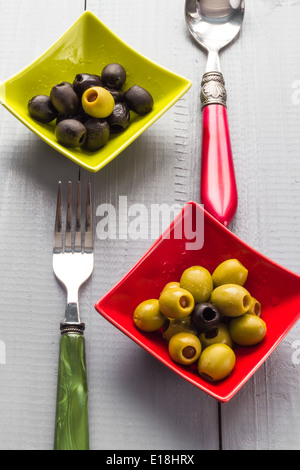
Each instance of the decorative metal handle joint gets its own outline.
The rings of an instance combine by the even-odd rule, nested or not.
[[[222,73],[218,72],[206,72],[203,77],[201,87],[201,96],[202,110],[206,106],[212,104],[220,104],[226,107],[227,103],[227,94],[225,86],[225,82]]]
[[[60,324],[60,330],[62,335],[65,334],[74,333],[82,335],[84,334],[85,326],[85,324],[83,323],[71,323],[65,322]]]

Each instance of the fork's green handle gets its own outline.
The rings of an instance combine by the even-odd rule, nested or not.
[[[56,414],[54,450],[89,450],[88,411],[88,393],[85,354],[85,342],[83,334],[71,332],[65,332],[61,335],[60,344],[57,394]]]

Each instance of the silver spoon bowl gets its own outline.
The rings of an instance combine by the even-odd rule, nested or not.
[[[185,16],[187,26],[192,36],[198,43],[208,54],[207,71],[220,71],[219,57],[218,56],[220,51],[234,40],[239,33],[243,22],[245,9],[244,0],[186,0],[185,7]]]
[[[202,82],[201,97],[203,116],[202,149],[201,182],[201,194],[200,198],[206,210],[211,213],[214,217],[226,226],[230,224],[237,208],[237,192],[227,118],[227,96],[224,79],[220,67],[219,52],[236,38],[241,28],[244,19],[245,5],[245,0],[186,0],[185,7],[185,18],[188,29],[191,35],[196,41],[208,54],[206,69]]]

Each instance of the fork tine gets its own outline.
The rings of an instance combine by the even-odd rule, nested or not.
[[[84,251],[87,252],[92,252],[93,250],[93,229],[92,218],[91,197],[91,185],[92,184],[88,183],[87,193],[86,206],[86,213],[85,232]]]
[[[54,235],[53,252],[56,253],[62,252],[63,247],[62,228],[62,204],[61,206],[62,196],[61,181],[59,181],[58,186],[57,202],[56,213]]]
[[[78,181],[77,190],[77,199],[76,214],[75,235],[75,251],[79,253],[82,249],[82,244],[81,223],[81,186],[80,181]]]
[[[68,189],[67,210],[66,225],[65,242],[65,251],[67,252],[72,251],[72,206],[72,184],[69,180],[68,185]]]

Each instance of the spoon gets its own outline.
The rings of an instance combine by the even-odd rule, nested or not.
[[[188,30],[197,43],[208,53],[206,71],[203,77],[201,88],[202,118],[203,131],[202,136],[201,192],[200,197],[205,209],[225,226],[229,226],[237,210],[238,198],[229,131],[226,103],[227,97],[224,79],[220,67],[219,52],[236,38],[241,28],[245,9],[244,0],[186,0],[185,7],[185,17]]]

